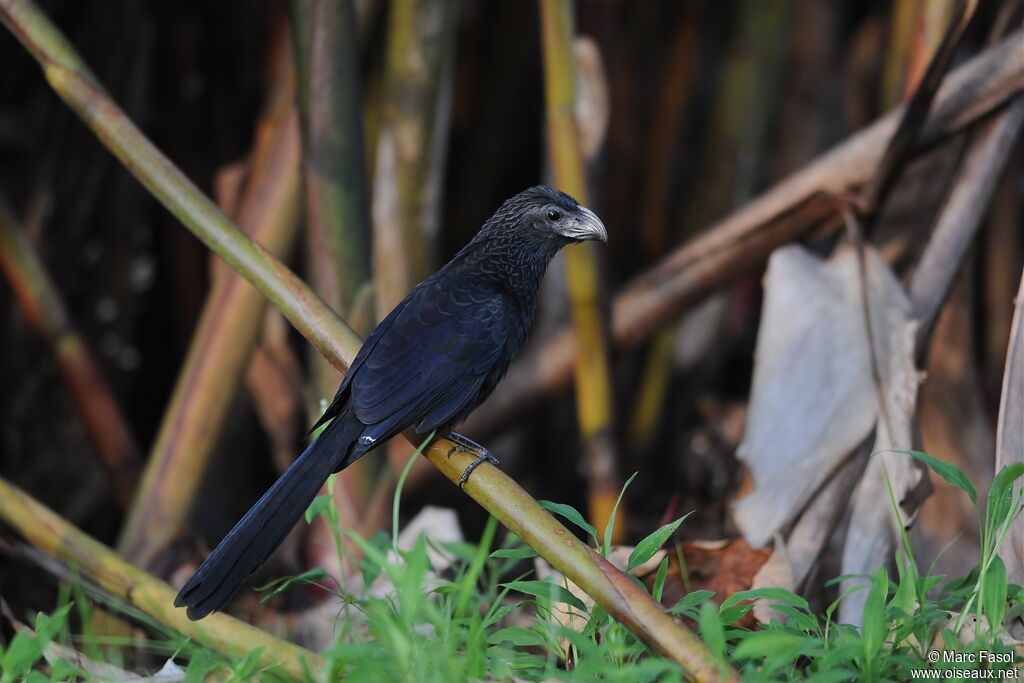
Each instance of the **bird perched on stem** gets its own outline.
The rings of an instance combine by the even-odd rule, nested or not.
[[[422,437],[435,431],[455,443],[455,448],[478,455],[463,474],[460,486],[480,463],[496,461],[486,449],[451,430],[492,392],[518,351],[534,319],[540,280],[551,258],[565,245],[586,240],[607,241],[607,231],[599,218],[568,195],[545,186],[532,187],[507,200],[462,250],[433,275],[421,283],[375,328],[358,353],[325,414],[314,427],[328,426],[232,529],[179,592],[174,605],[188,607],[187,616],[195,621],[224,606],[245,580],[276,549],[303,514],[330,474],[341,470],[377,446],[409,427]]]

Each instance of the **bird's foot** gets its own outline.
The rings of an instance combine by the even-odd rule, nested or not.
[[[449,457],[453,452],[464,452],[473,454],[477,456],[475,460],[465,469],[459,481],[460,488],[465,484],[471,474],[478,466],[484,462],[489,462],[496,466],[500,465],[499,460],[492,455],[488,449],[460,434],[454,432],[450,432],[447,438],[454,444],[448,453]]]

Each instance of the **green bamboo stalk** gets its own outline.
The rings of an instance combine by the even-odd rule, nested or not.
[[[610,373],[606,314],[602,308],[596,248],[593,243],[585,243],[565,250],[565,262],[574,329],[584,341],[575,362],[575,379],[578,420],[588,467],[590,519],[598,529],[605,529],[617,501],[621,482],[618,475],[616,449],[612,438],[614,408]],[[573,21],[570,1],[565,0],[540,0],[547,112],[548,144],[556,185],[583,203],[587,203],[587,186],[574,114],[576,97],[575,72],[572,49]],[[612,536],[615,542],[620,541],[626,525],[624,510],[619,509]]]
[[[162,550],[179,534],[186,524],[228,410],[243,377],[251,353],[260,334],[266,300],[242,278],[222,265],[215,269],[213,285],[151,453],[142,480],[117,547],[123,556],[143,566],[151,566]],[[286,254],[294,240],[298,224],[300,151],[297,116],[292,105],[294,90],[290,60],[284,58],[271,103],[258,130],[250,174],[239,205],[239,223],[275,257]]]
[[[378,135],[373,204],[374,234],[373,266],[378,315],[391,310],[415,285],[432,271],[434,259],[433,237],[438,225],[441,188],[441,170],[445,145],[449,93],[446,79],[450,79],[453,67],[456,7],[452,0],[396,0],[389,6],[389,22],[380,131]]]
[[[352,0],[293,0],[291,10],[298,89],[303,138],[308,258],[311,265],[314,287],[327,304],[353,325],[357,333],[365,336],[371,328],[366,292],[370,276],[370,212],[364,143],[356,18]],[[317,368],[315,375],[317,394],[327,397],[332,395],[338,380],[336,372]]]
[[[307,254],[314,290],[363,337],[373,328],[370,243],[371,229],[359,67],[358,23],[352,0],[292,0],[291,7],[292,30],[303,137]],[[309,349],[308,357],[312,387],[311,418],[319,418],[319,399],[331,399],[340,379],[337,372],[316,349]],[[339,495],[350,501],[352,510],[363,509],[371,482],[371,469],[361,462],[345,480],[339,482]],[[359,520],[342,520],[358,526]]]
[[[261,647],[260,663],[291,679],[305,679],[310,674],[324,676],[327,664],[315,653],[272,636],[257,628],[224,614],[217,613],[200,622],[190,621],[183,610],[172,607],[176,589],[125,561],[110,549],[84,533],[27,494],[0,477],[0,518],[36,548],[76,569],[106,592],[200,643],[231,657],[242,658]]]
[[[76,328],[62,298],[30,239],[18,225],[10,208],[0,196],[0,271],[4,272],[30,325],[48,344],[69,388],[107,476],[110,487],[118,503],[125,509],[130,505],[141,467],[138,446],[132,433],[82,336]]]
[[[432,273],[435,260],[435,238],[438,230],[454,61],[456,6],[455,0],[396,0],[389,4],[387,43],[378,108],[372,207],[373,221],[373,278],[377,317],[382,317],[403,299],[414,286]],[[394,440],[386,446],[391,467],[398,470],[411,454],[410,446]],[[367,500],[387,503],[391,488],[387,477],[379,477]],[[422,479],[423,467],[416,466],[410,476],[409,485]],[[369,521],[388,508],[384,505],[368,510]]]
[[[359,348],[359,339],[291,271],[242,233],[145,139],[101,91],[65,63],[54,65],[50,47],[66,58],[71,48],[41,12],[28,0],[0,0],[0,16],[40,60],[55,89],[144,184],[213,250],[261,291],[338,367],[346,367]],[[517,484],[498,469],[486,463],[477,469],[465,486],[466,492],[510,529],[522,537],[565,576],[588,592],[605,610],[657,650],[679,662],[697,681],[718,681],[721,665],[697,638],[665,612],[648,594],[572,535]],[[473,456],[453,451],[454,443],[440,438],[429,447],[426,457],[453,482],[457,482]],[[180,609],[169,623],[176,625],[185,617]],[[82,64],[71,51],[71,66]],[[170,595],[161,595],[165,607],[170,606]]]

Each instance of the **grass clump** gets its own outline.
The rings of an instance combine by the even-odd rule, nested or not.
[[[420,536],[405,549],[398,549],[397,530],[364,538],[350,531],[337,529],[338,554],[345,554],[345,536],[360,550],[361,577],[349,584],[332,584],[321,569],[267,587],[268,597],[299,583],[317,583],[339,598],[333,642],[324,653],[333,677],[354,681],[568,680],[641,682],[685,680],[677,663],[659,656],[601,609],[584,601],[563,582],[535,578],[527,562],[536,554],[513,535],[498,543],[498,523],[490,517],[479,543],[433,543]],[[948,481],[964,490],[976,505],[981,533],[980,563],[969,575],[955,579],[919,573],[907,540],[896,554],[894,577],[882,566],[858,590],[868,590],[861,629],[833,620],[841,595],[819,614],[802,597],[782,589],[766,588],[717,597],[710,591],[692,591],[670,608],[671,613],[694,620],[710,649],[752,681],[879,681],[934,677],[1014,677],[1013,665],[1021,666],[1002,625],[1024,613],[1024,588],[1007,583],[1005,567],[997,552],[1015,518],[1022,513],[1024,465],[1010,465],[997,474],[983,510],[973,487],[960,470],[920,453],[912,453]],[[101,656],[95,636],[71,637],[68,627],[72,603],[87,611],[85,595],[64,593],[64,605],[50,615],[37,615],[33,630],[25,629],[0,648],[0,681],[98,680],[92,674],[50,653],[51,666],[39,666],[51,642],[63,641],[94,657]],[[201,680],[210,674],[231,680],[275,680],[273,673],[256,669],[254,656],[231,661],[153,623],[147,623],[160,637],[142,644],[145,649],[186,663],[185,680]],[[681,524],[682,518],[659,529],[638,544],[627,562],[631,568],[647,562]],[[753,631],[733,624],[752,609],[755,598],[769,600],[777,618]],[[563,504],[545,503],[547,508],[579,526],[605,554],[610,549],[596,544],[596,532],[575,509]],[[667,557],[657,570],[650,593],[660,600],[669,570]],[[318,500],[309,512],[332,520],[331,507]],[[439,558],[448,568],[437,572]]]

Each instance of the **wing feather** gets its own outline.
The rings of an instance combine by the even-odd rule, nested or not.
[[[487,378],[503,360],[513,320],[507,298],[500,292],[488,292],[470,282],[460,285],[447,280],[444,291],[440,291],[441,283],[428,280],[396,309],[387,335],[382,335],[353,374],[350,386],[354,413],[363,424],[379,426],[367,432],[376,438],[384,438],[411,424],[422,433],[447,425],[475,406]]]

